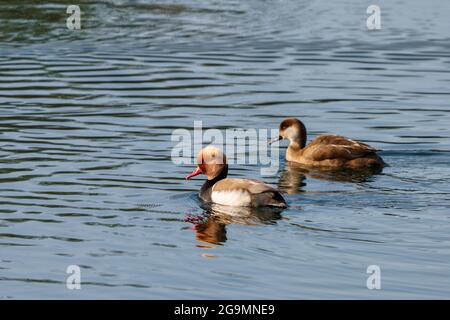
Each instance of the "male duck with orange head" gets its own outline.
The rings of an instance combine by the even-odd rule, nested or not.
[[[196,175],[203,174],[207,176],[207,180],[203,185],[200,191],[199,195],[202,200],[208,202],[231,206],[254,207],[275,207],[282,208],[287,207],[285,200],[277,189],[258,180],[248,179],[227,178],[228,170],[228,166],[226,157],[217,147],[209,146],[200,151],[197,156],[197,168],[185,178],[190,179]]]

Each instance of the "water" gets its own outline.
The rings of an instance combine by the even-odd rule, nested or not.
[[[450,26],[448,1],[381,1],[382,29],[375,32],[366,31],[366,10],[372,1],[341,1],[339,5],[324,1],[158,1],[78,1],[82,11],[82,31],[67,31],[65,9],[72,1],[21,1],[1,0],[0,13],[0,298],[288,298],[450,298],[449,180],[450,130]],[[314,173],[306,174],[282,161],[277,176],[261,177],[259,165],[232,165],[230,176],[258,178],[282,188],[291,207],[279,213],[245,213],[235,218],[220,214],[209,219],[195,195],[203,179],[183,180],[194,166],[176,166],[170,159],[172,131],[177,128],[193,129],[193,120],[202,120],[205,128],[275,128],[286,115],[302,118],[312,137],[329,131],[362,140],[382,150],[381,155],[389,165],[381,174],[367,177],[331,177]],[[82,290],[66,290],[66,267],[78,264],[82,273]],[[367,290],[367,266],[380,266],[382,290]],[[282,142],[281,159],[287,146]]]

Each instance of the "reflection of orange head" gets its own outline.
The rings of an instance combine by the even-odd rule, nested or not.
[[[221,224],[216,222],[212,219],[210,219],[204,223],[195,225],[196,239],[200,241],[215,244],[219,244],[224,242],[227,240],[226,233],[225,224]]]

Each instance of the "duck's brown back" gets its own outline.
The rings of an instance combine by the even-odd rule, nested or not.
[[[288,150],[290,159],[289,160],[305,164],[304,165],[338,167],[358,167],[379,166],[383,166],[384,164],[383,160],[376,154],[377,150],[367,144],[341,136],[335,135],[321,135],[315,139],[303,149],[293,153],[293,150]],[[295,158],[294,154],[298,154]]]

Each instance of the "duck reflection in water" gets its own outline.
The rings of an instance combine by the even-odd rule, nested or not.
[[[203,207],[204,211],[200,219],[195,219],[189,218],[188,221],[194,224],[194,228],[196,235],[196,239],[199,241],[219,245],[227,241],[226,225],[230,224],[251,225],[272,224],[281,218],[282,208],[270,208],[264,207],[260,208],[242,207],[234,207],[215,204],[205,204]]]
[[[344,169],[316,170],[312,168],[308,168],[297,163],[287,161],[283,170],[280,175],[278,185],[278,189],[283,192],[290,194],[295,194],[304,192],[303,188],[306,186],[306,179],[309,178],[332,181],[347,182],[359,183],[371,181],[374,175],[381,173],[382,169],[380,168],[374,168],[354,169],[350,170]]]

